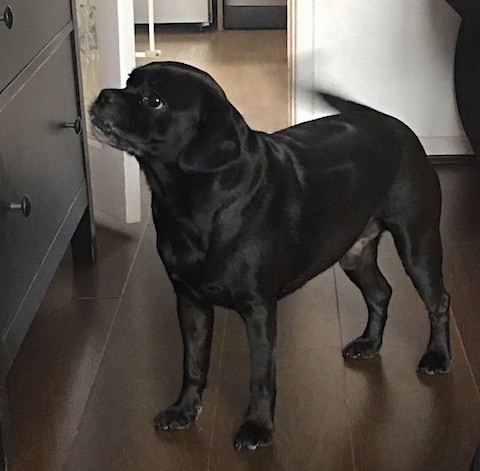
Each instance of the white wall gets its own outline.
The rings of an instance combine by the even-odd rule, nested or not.
[[[299,56],[295,73],[297,89],[315,86],[331,90],[395,116],[407,123],[419,136],[429,154],[462,154],[470,151],[456,109],[453,81],[454,48],[460,19],[444,0],[295,0],[296,24],[295,28],[296,46]],[[312,104],[306,98],[295,105],[294,120],[298,122],[311,117]],[[321,104],[313,103],[313,116],[326,114]]]

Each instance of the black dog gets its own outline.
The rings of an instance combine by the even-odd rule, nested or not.
[[[345,358],[369,358],[376,354],[381,346],[391,288],[376,264],[378,239],[385,229],[392,233],[403,264],[428,309],[431,325],[430,341],[417,369],[423,374],[447,373],[451,357],[449,343],[449,297],[444,288],[442,274],[442,250],[439,232],[441,197],[437,176],[415,134],[400,121],[366,107],[329,95],[323,95],[341,114],[308,122],[271,134],[251,130],[210,75],[186,64],[166,62],[150,64],[133,71],[124,90],[103,89],[91,109],[91,119],[99,139],[136,157],[146,176],[152,192],[152,210],[157,233],[157,248],[177,294],[179,319],[184,343],[184,382],[178,401],[157,416],[155,424],[158,429],[173,430],[189,427],[201,410],[202,395],[206,382],[213,326],[213,305],[236,309],[246,324],[251,356],[251,397],[244,421],[235,438],[235,447],[252,449],[272,443],[275,398],[276,300],[294,291],[337,261],[363,294],[368,308],[368,323],[362,335],[344,347]]]

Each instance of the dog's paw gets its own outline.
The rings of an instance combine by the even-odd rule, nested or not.
[[[417,370],[418,373],[430,375],[441,374],[448,373],[450,366],[450,357],[444,353],[428,350],[422,357],[419,363]]]
[[[380,346],[378,341],[369,338],[365,338],[359,337],[346,345],[342,351],[343,357],[346,359],[350,358],[355,359],[366,359],[371,358],[378,353]]]
[[[194,422],[201,412],[202,410],[200,403],[195,403],[188,406],[172,406],[159,413],[155,419],[155,428],[158,430],[164,430],[173,431],[187,428]]]
[[[270,445],[273,439],[273,427],[268,427],[253,421],[246,421],[241,426],[234,440],[234,445],[237,450],[255,450],[259,447],[264,447]]]

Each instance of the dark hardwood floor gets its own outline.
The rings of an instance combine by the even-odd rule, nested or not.
[[[480,436],[480,349],[478,340],[480,329],[480,169],[475,165],[437,167],[445,197],[442,227],[445,251],[445,279],[452,296],[452,344],[454,359],[450,375],[422,378],[414,372],[428,340],[428,319],[424,307],[402,267],[388,234],[382,239],[379,258],[381,268],[394,290],[381,354],[370,360],[344,363],[340,348],[363,330],[367,314],[362,297],[336,265],[301,289],[279,303],[278,394],[274,445],[253,453],[238,453],[232,447],[233,436],[242,419],[248,396],[248,353],[243,325],[235,313],[217,309],[209,383],[204,402],[204,411],[191,429],[174,433],[156,433],[152,424],[156,413],[176,399],[181,380],[182,351],[173,292],[155,250],[155,236],[145,203],[143,222],[132,228],[126,236],[98,227],[99,259],[95,265],[76,265],[66,256],[34,321],[8,378],[14,434],[15,471],[272,470],[393,471],[466,471]],[[224,77],[235,72],[226,67]],[[261,115],[251,116],[261,124]]]

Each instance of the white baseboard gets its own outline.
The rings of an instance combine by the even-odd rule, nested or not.
[[[433,137],[424,137],[420,136],[419,138],[428,156],[429,155],[458,155],[473,154],[472,148],[466,136]]]

